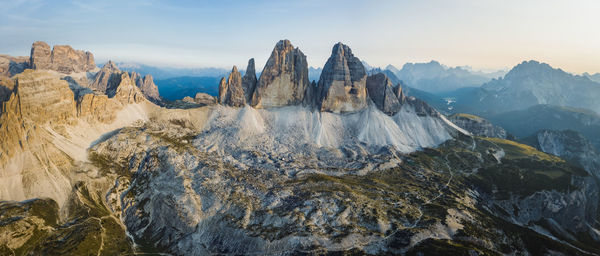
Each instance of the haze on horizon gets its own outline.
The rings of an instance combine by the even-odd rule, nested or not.
[[[256,58],[257,69],[262,69],[275,43],[281,39],[288,39],[307,55],[309,66],[323,66],[329,55],[333,44],[340,41],[350,46],[357,56],[371,65],[383,67],[390,64],[400,67],[407,62],[427,62],[434,59],[448,66],[471,66],[477,69],[491,70],[509,68],[524,60],[535,59],[573,73],[600,72],[600,35],[598,31],[600,2],[592,0],[560,1],[556,0],[508,1],[484,1],[470,0],[448,1],[324,1],[318,0],[296,1],[182,1],[174,2],[157,0],[147,1],[74,1],[0,0],[0,54],[28,55],[31,43],[40,40],[51,44],[69,44],[75,48],[92,51],[98,62],[110,60],[141,63],[158,66],[193,67],[219,67],[230,68],[233,64],[244,69],[248,58]]]

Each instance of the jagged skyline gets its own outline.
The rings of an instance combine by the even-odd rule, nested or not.
[[[280,39],[289,39],[306,54],[309,66],[322,67],[330,53],[331,46],[338,41],[350,45],[359,56],[373,66],[383,66],[390,64],[400,67],[407,62],[427,62],[433,59],[450,66],[468,65],[478,69],[506,69],[526,60],[535,59],[574,73],[600,73],[599,33],[593,33],[595,24],[600,24],[600,17],[593,12],[600,7],[598,2],[581,0],[565,3],[558,1],[543,1],[483,3],[479,1],[441,1],[413,2],[379,1],[375,3],[364,1],[303,1],[299,3],[225,1],[216,3],[179,2],[175,4],[161,1],[93,2],[70,1],[50,2],[31,0],[3,1],[0,20],[0,53],[15,55],[28,55],[28,45],[40,39],[51,44],[67,44],[94,52],[99,62],[110,60],[140,63],[159,66],[194,67],[243,67],[248,58],[255,57],[257,69],[261,69],[270,54],[271,46]]]

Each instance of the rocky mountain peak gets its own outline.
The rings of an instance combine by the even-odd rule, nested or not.
[[[294,48],[290,41],[288,39],[284,39],[277,42],[274,50],[276,50],[280,52],[284,52],[293,50]]]
[[[360,60],[352,54],[351,48],[341,43],[338,43],[333,46],[332,54],[326,63],[321,74],[318,85],[319,92],[318,95],[319,99],[317,103],[322,111],[337,112],[353,112],[365,108],[367,104],[366,79],[367,75],[364,67]]]
[[[93,55],[92,53],[79,50],[74,50],[71,46],[65,45],[55,45],[51,51],[50,46],[44,42],[38,41],[33,43],[30,56],[30,67],[33,69],[37,69],[54,70],[66,74],[90,71],[96,68]]]
[[[219,85],[219,89],[218,102],[221,104],[238,107],[246,105],[246,99],[242,85],[242,79],[241,75],[236,66],[233,66],[232,70],[227,79],[222,78]]]
[[[255,68],[255,62],[253,58],[251,58],[248,62],[245,75],[242,79],[242,85],[244,92],[246,100],[246,102],[251,102],[253,93],[254,93],[256,87],[257,81],[256,73]]]
[[[514,67],[507,73],[506,77],[518,76],[525,75],[530,75],[542,72],[546,72],[559,71],[557,68],[556,70],[546,63],[541,63],[537,61],[533,60],[528,60],[530,61],[524,61]]]
[[[94,90],[104,94],[111,90],[115,90],[118,85],[119,85],[122,71],[111,61],[108,61],[100,70],[96,75],[94,80],[89,87]]]
[[[277,107],[302,104],[304,100],[305,93],[309,83],[308,76],[308,67],[306,57],[298,48],[294,48],[289,40],[281,40],[276,45],[262,72],[255,90],[252,96],[252,106],[259,108]]]
[[[102,68],[102,69],[107,70],[109,70],[120,71],[120,70],[115,63],[111,60],[109,60]]]
[[[366,87],[370,98],[381,111],[389,115],[393,115],[397,113],[402,106],[398,96],[398,92],[394,92],[394,87],[391,81],[384,73],[378,73],[367,77]],[[400,96],[401,94],[401,90],[400,88]]]
[[[158,88],[154,82],[151,74],[147,74],[142,78],[138,72],[132,71],[130,74],[131,78],[147,99],[157,104],[162,103],[162,98],[159,93]]]

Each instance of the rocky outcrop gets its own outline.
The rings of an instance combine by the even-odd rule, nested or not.
[[[298,48],[294,48],[289,40],[281,40],[276,45],[261,74],[257,85],[252,97],[251,105],[257,108],[279,107],[291,105],[298,105],[303,103],[306,91],[309,84],[308,75],[308,67],[306,57]]]
[[[147,99],[157,104],[162,103],[162,98],[159,93],[158,88],[154,82],[152,75],[148,74],[143,77],[138,73],[133,70],[130,74],[131,78]]]
[[[502,127],[496,126],[487,120],[481,117],[473,115],[461,113],[450,115],[449,119],[451,122],[464,129],[468,131],[472,134],[477,136],[492,137],[506,139],[507,137],[507,133]]]
[[[115,90],[120,82],[120,77],[122,72],[118,68],[112,61],[108,61],[100,70],[96,75],[94,80],[89,87],[95,91],[105,94],[111,90]]]
[[[257,80],[255,68],[255,63],[253,58],[251,58],[248,62],[246,72],[242,79],[242,85],[244,92],[246,100],[246,102],[251,102],[253,93],[254,93],[256,86],[258,81]]]
[[[329,58],[324,67],[318,84],[319,92],[318,94],[319,98],[317,102],[319,110],[338,113],[341,112],[352,112],[364,109],[367,105],[367,93],[366,86],[367,74],[360,60],[353,55],[351,49],[347,46],[341,43],[337,43],[333,48],[331,57]]]
[[[77,115],[80,117],[87,118],[91,120],[96,120],[102,123],[107,123],[112,122],[116,118],[115,114],[111,111],[107,111],[112,102],[109,102],[108,96],[104,94],[95,94],[85,94],[79,101],[77,105]]]
[[[238,107],[246,105],[246,99],[242,85],[242,76],[235,65],[232,70],[227,79],[222,78],[219,85],[219,89],[218,102],[221,104]]]
[[[11,97],[5,106],[4,112],[8,112],[20,115],[21,118],[25,118],[37,123],[52,122],[64,122],[70,118],[75,116],[75,106],[74,95],[66,81],[58,79],[54,76],[46,72],[36,72],[32,70],[27,70],[15,77],[15,86]]]
[[[182,101],[189,103],[192,103],[204,105],[212,105],[216,104],[217,100],[212,96],[208,94],[204,93],[197,93],[194,98],[188,96],[184,97]]]
[[[10,77],[17,74],[22,72],[27,68],[29,67],[29,58],[27,57],[16,57],[5,55],[0,55],[0,76]]]
[[[145,97],[139,88],[135,84],[129,76],[128,72],[123,72],[120,76],[119,83],[115,90],[108,90],[106,94],[110,98],[114,97],[123,104],[138,103],[146,99]]]
[[[383,112],[389,115],[394,115],[400,110],[401,106],[401,101],[398,96],[399,93],[402,98],[401,86],[394,88],[389,78],[385,74],[381,73],[377,73],[368,77],[366,84],[368,94],[371,99],[377,107],[379,109]]]
[[[423,116],[439,117],[440,113],[425,102],[423,100],[413,97],[407,97],[405,101],[407,105],[411,106],[414,110],[418,116],[425,117]]]
[[[107,95],[110,98],[117,96],[119,94],[123,103],[133,103],[140,102],[144,96],[145,97],[153,102],[158,103],[162,101],[157,88],[153,81],[152,76],[148,75],[142,78],[138,73],[134,72],[129,73],[119,70],[117,66],[112,61],[108,61],[96,75],[94,82],[89,87],[98,93]],[[129,86],[133,84],[133,87]]]
[[[58,71],[58,72],[66,74],[90,71],[96,68],[93,55],[89,52],[84,52],[79,50],[75,50],[71,47],[67,45],[55,45],[51,51],[50,46],[44,42],[39,41],[32,44],[30,58],[30,67],[33,69],[41,69]]]

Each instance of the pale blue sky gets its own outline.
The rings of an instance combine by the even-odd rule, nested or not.
[[[311,66],[322,66],[329,55],[333,44],[339,41],[350,45],[356,56],[375,66],[395,65],[399,67],[406,62],[424,62],[434,59],[451,66],[468,65],[482,69],[492,69],[510,67],[524,60],[536,59],[571,72],[600,72],[600,0],[559,1],[549,0],[515,0],[493,1],[476,0],[388,1],[332,1],[318,0],[296,1],[129,1],[72,1],[0,0],[0,53],[15,55],[28,55],[32,41],[42,40],[52,44],[68,44],[77,49],[91,50],[99,62],[107,60],[130,61],[160,66],[221,67],[240,66],[244,69],[248,58],[253,57],[257,60],[257,69],[261,69],[277,40],[288,38],[305,53]]]

